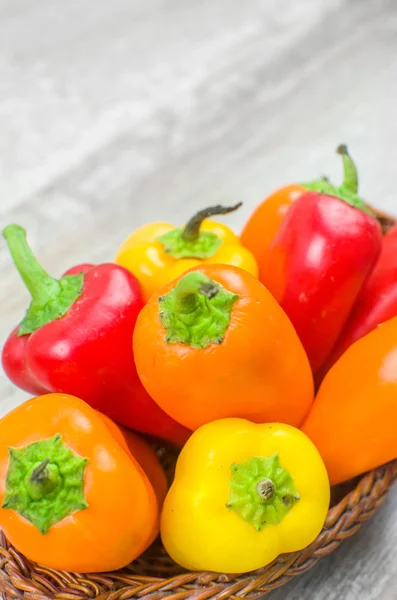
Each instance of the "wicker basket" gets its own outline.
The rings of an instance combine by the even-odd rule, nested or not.
[[[292,578],[309,570],[317,561],[338,548],[342,541],[355,534],[364,522],[370,518],[383,501],[391,485],[397,478],[397,460],[371,472],[356,480],[334,489],[331,505],[323,530],[314,542],[301,552],[283,555],[264,568],[248,574],[236,575],[188,572],[184,571],[169,558],[158,541],[139,559],[121,571],[104,574],[74,574],[40,567],[26,559],[10,545],[0,530],[0,592],[5,600],[22,598],[32,600],[74,600],[96,598],[100,600],[126,600],[132,598],[142,598],[176,600],[205,600],[213,598],[220,600],[243,598],[256,599],[285,584]],[[385,234],[395,223],[394,218],[371,207],[375,213]],[[172,472],[176,454],[163,449],[161,453],[166,469]]]
[[[158,541],[139,559],[123,570],[113,573],[85,575],[67,573],[41,567],[27,560],[8,543],[0,532],[0,592],[5,600],[20,598],[35,600],[53,599],[60,600],[75,600],[93,598],[104,600],[123,600],[146,597],[151,599],[184,600],[190,598],[197,600],[236,598],[258,598],[288,582],[293,577],[303,573],[315,565],[317,561],[337,548],[341,542],[356,533],[363,522],[370,518],[384,499],[392,483],[397,477],[397,461],[368,473],[358,480],[333,490],[333,505],[328,514],[324,528],[316,540],[303,551],[281,556],[268,566],[253,573],[238,575],[217,574],[206,572],[186,572],[171,561]]]

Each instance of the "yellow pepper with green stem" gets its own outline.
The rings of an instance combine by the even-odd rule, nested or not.
[[[204,425],[193,433],[179,456],[174,482],[166,498],[161,519],[161,534],[165,549],[178,564],[190,570],[208,570],[217,572],[240,573],[258,569],[268,564],[282,553],[301,550],[313,542],[323,527],[329,506],[330,490],[326,469],[316,448],[305,434],[291,426],[277,423],[255,424],[243,419],[223,419]]]
[[[192,217],[184,228],[177,228],[169,223],[161,222],[151,223],[143,226],[133,233],[122,245],[117,253],[115,262],[126,268],[137,277],[141,284],[145,300],[149,299],[151,295],[167,283],[175,279],[188,270],[203,263],[227,264],[239,267],[257,276],[258,268],[254,257],[241,243],[238,237],[227,227],[220,223],[208,220],[210,216],[227,214],[241,207],[240,203],[232,207],[217,206],[202,210]]]

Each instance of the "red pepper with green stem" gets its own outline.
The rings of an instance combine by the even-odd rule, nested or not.
[[[357,195],[358,182],[357,171],[344,145],[337,149],[342,156],[344,167],[344,180],[342,186],[336,188],[326,181],[319,181],[307,186],[310,190],[295,201],[290,207],[270,248],[267,262],[261,280],[278,301],[291,320],[306,350],[314,373],[318,370],[330,354],[347,320],[362,287],[375,265],[381,251],[382,235],[380,226],[376,218]]]
[[[31,303],[22,322],[10,335],[3,348],[2,359],[4,371],[17,386],[33,394],[60,392],[77,396],[122,425],[181,444],[188,438],[188,432],[164,413],[150,397],[141,384],[137,375],[132,351],[132,336],[137,317],[143,305],[140,287],[137,279],[123,267],[113,264],[81,265],[70,270],[59,281],[50,277],[38,263],[27,243],[25,231],[17,225],[9,225],[3,232],[18,270],[32,296]]]
[[[397,226],[395,226],[384,236],[381,254],[374,269],[360,293],[353,310],[334,349],[319,373],[319,381],[344,352],[355,342],[386,321],[397,316]]]

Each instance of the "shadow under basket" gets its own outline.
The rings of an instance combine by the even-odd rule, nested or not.
[[[176,600],[192,599],[196,600],[238,598],[256,599],[285,584],[292,578],[309,570],[319,560],[338,548],[342,541],[355,534],[364,522],[370,518],[383,501],[391,485],[397,478],[397,460],[332,490],[332,501],[323,530],[312,544],[300,552],[281,555],[269,565],[257,571],[240,575],[218,574],[207,572],[187,572],[173,562],[166,554],[159,540],[141,557],[129,566],[117,572],[101,574],[74,574],[41,567],[25,558],[11,546],[0,531],[0,592],[5,600],[21,598],[32,600],[54,599],[59,600],[74,600],[96,598],[103,600],[126,600],[130,598],[142,598]]]

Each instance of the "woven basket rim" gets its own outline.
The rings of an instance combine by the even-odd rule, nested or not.
[[[157,542],[157,556],[150,550],[128,567],[117,572],[101,574],[74,574],[41,567],[28,560],[8,543],[4,535],[0,531],[0,587],[4,600],[27,598],[31,600],[75,600],[93,598],[104,600],[124,600],[151,596],[151,600],[159,600],[166,597],[170,600],[184,600],[190,598],[201,600],[215,598],[222,600],[231,597],[255,599],[286,583],[293,577],[306,571],[315,565],[317,561],[339,547],[342,541],[356,533],[363,523],[370,518],[384,500],[391,485],[397,478],[397,460],[361,476],[351,491],[329,510],[323,530],[312,544],[302,551],[280,556],[269,565],[257,571],[240,575],[218,574],[207,572],[184,572],[167,557],[164,551],[158,556],[160,546]],[[164,562],[165,573],[169,569],[169,577],[155,574],[154,560]]]

